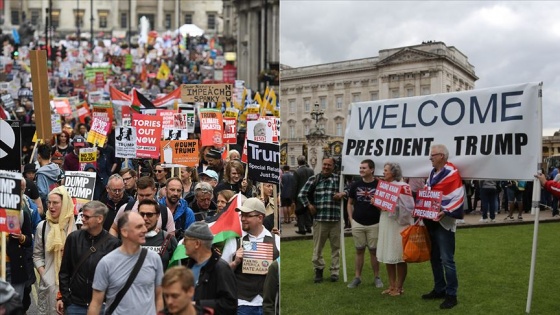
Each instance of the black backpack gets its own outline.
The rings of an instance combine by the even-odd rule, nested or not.
[[[167,231],[167,227],[168,217],[167,207],[158,203],[160,210],[160,214],[162,221],[162,230]],[[125,211],[130,211],[133,207],[136,202],[136,200],[135,199],[131,199],[127,204],[124,210]]]

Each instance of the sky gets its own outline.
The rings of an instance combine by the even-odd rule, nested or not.
[[[281,64],[296,67],[379,56],[379,50],[420,44],[424,41],[442,41],[448,46],[454,46],[468,57],[469,62],[475,67],[475,72],[479,79],[475,84],[475,89],[530,82],[543,82],[543,135],[548,136],[560,129],[560,1],[381,1],[318,1],[280,0],[280,54]]]

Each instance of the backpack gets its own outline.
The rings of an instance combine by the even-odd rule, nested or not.
[[[159,204],[158,203],[160,210],[160,214],[162,222],[162,230],[167,231],[167,227],[168,217],[167,207],[163,205]],[[136,200],[135,199],[131,199],[127,204],[124,210],[125,211],[130,211],[133,207],[136,202]]]

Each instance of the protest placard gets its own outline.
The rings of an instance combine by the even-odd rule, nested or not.
[[[183,104],[183,105],[179,107],[180,114],[183,114],[187,116],[181,116],[182,121],[180,122],[177,121],[178,116],[175,116],[175,127],[178,128],[182,128],[184,127],[180,127],[176,124],[184,125],[186,121],[186,128],[189,134],[190,134],[194,133],[195,129],[196,119],[196,114],[195,109],[190,106],[186,105]]]
[[[21,229],[20,215],[21,207],[21,184],[22,176],[20,173],[4,171],[0,171],[0,232],[15,233],[20,233]]]
[[[110,121],[106,120],[108,117],[101,117],[94,116],[91,127],[88,133],[87,142],[97,145],[102,147],[107,139],[108,132],[111,127]]]
[[[166,167],[183,166],[188,166],[195,167],[199,162],[198,140],[175,140],[165,141],[165,139],[162,143],[161,156],[161,161]]]
[[[187,129],[171,128],[164,128],[163,131],[163,139],[166,140],[187,140],[188,138],[188,134],[186,130]]]
[[[231,84],[181,84],[181,100],[184,102],[212,102],[216,103],[221,102],[232,102],[233,90]]]
[[[260,142],[273,143],[272,138],[272,130],[270,121],[265,120],[263,119],[253,121],[247,121],[247,133],[246,131],[247,139],[250,140]]]
[[[401,186],[396,185],[382,180],[380,180],[375,191],[374,196],[374,206],[386,211],[393,213],[395,212],[398,199],[401,190]]]
[[[236,144],[237,142],[237,122],[236,118],[226,117],[223,118],[224,124],[223,143],[226,144]]]
[[[71,198],[76,198],[76,202],[80,204],[84,204],[89,201],[93,200],[96,178],[96,172],[72,171],[65,171],[65,180],[64,184]],[[80,207],[76,207],[79,209]]]
[[[87,164],[92,164],[97,167],[97,148],[93,147],[90,148],[80,148],[78,158],[79,156],[79,168],[82,172]]]
[[[422,189],[417,192],[417,196],[414,209],[413,216],[417,217],[421,217],[429,219],[435,219],[441,208],[441,204],[443,195],[442,191],[425,189]]]
[[[243,256],[242,273],[251,274],[259,274],[263,275],[268,273],[268,268],[273,261],[273,244],[260,242],[243,241]]]
[[[137,145],[136,134],[136,127],[124,127],[117,127],[115,130],[115,156],[121,158],[136,158]]]
[[[223,132],[222,113],[215,109],[201,109],[200,112],[201,146],[214,146],[221,147],[223,144],[223,138],[222,140]]]
[[[247,140],[247,154],[248,176],[251,180],[266,183],[279,184],[279,175],[280,171],[279,166],[280,158],[279,145],[259,142]]]
[[[132,126],[136,128],[137,150],[137,157],[142,158],[159,158],[160,153],[162,118],[158,116],[152,116],[133,113],[132,116]]]

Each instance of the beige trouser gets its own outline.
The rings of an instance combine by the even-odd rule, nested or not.
[[[331,275],[338,275],[340,266],[340,248],[341,228],[340,221],[336,222],[326,222],[314,221],[313,226],[313,253],[312,262],[315,269],[325,269],[325,262],[323,258],[322,252],[328,238],[329,239],[331,248],[331,268],[330,266]]]

